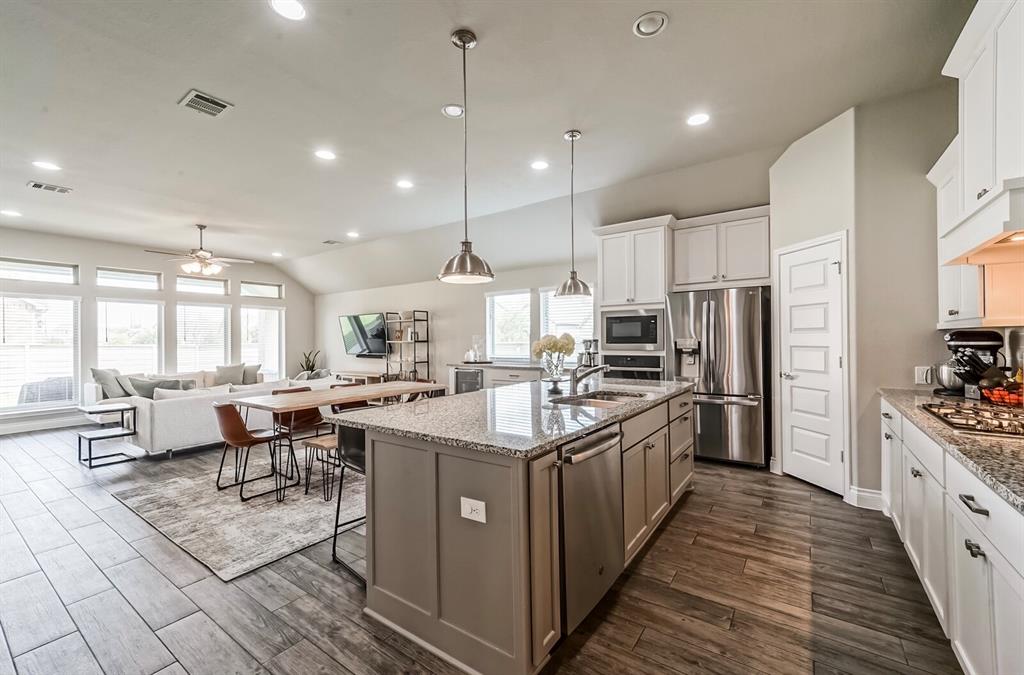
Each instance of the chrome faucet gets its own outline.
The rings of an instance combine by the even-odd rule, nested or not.
[[[570,395],[577,395],[579,382],[596,373],[610,370],[610,366],[607,364],[585,368],[582,364],[577,366],[570,371]]]

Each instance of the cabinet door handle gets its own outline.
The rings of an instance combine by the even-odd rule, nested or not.
[[[683,417],[682,415],[682,421],[685,422],[690,420],[690,418],[688,415],[684,415]]]
[[[656,443],[652,442],[648,442],[643,445],[645,450],[649,450],[654,448]]]
[[[919,478],[923,475],[921,471],[914,467],[911,467],[910,472],[913,478]]]
[[[979,544],[973,542],[969,539],[965,539],[964,544],[966,549],[970,554],[972,558],[987,558],[986,554]]]
[[[719,277],[722,279],[726,279],[726,275],[724,274],[723,274]]]
[[[973,495],[963,494],[959,494],[960,501],[965,504],[970,511],[978,515],[989,516],[990,514],[989,510],[977,504]]]
[[[885,440],[892,440],[892,435],[887,432],[883,434],[885,435],[884,436]]]
[[[891,414],[887,412],[883,412],[882,411],[881,416],[885,419],[891,420],[892,418]]]
[[[990,191],[988,187],[979,191],[976,196],[976,199],[980,200],[983,197]]]
[[[685,460],[689,458],[691,452],[687,451],[681,457],[682,460]]]
[[[711,278],[714,280],[717,280],[719,277],[719,275],[717,274],[713,274]]]
[[[955,309],[948,309],[947,311],[947,315],[950,316],[955,316],[959,314],[959,311]]]

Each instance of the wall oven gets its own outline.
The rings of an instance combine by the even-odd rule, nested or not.
[[[664,351],[665,315],[664,310],[626,310],[601,312],[602,349],[606,351]]]
[[[603,375],[608,378],[647,380],[664,380],[664,361],[662,356],[650,355],[625,355],[607,354],[602,356],[602,363],[611,368]]]

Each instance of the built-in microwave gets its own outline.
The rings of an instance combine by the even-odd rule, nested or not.
[[[638,310],[603,311],[601,318],[603,351],[664,351],[664,330],[665,316],[663,310]]]

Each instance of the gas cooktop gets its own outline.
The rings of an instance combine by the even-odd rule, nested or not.
[[[1010,437],[1017,438],[1024,438],[1024,410],[1015,409],[956,402],[942,403],[925,403],[921,405],[923,409],[939,419],[958,432]]]

